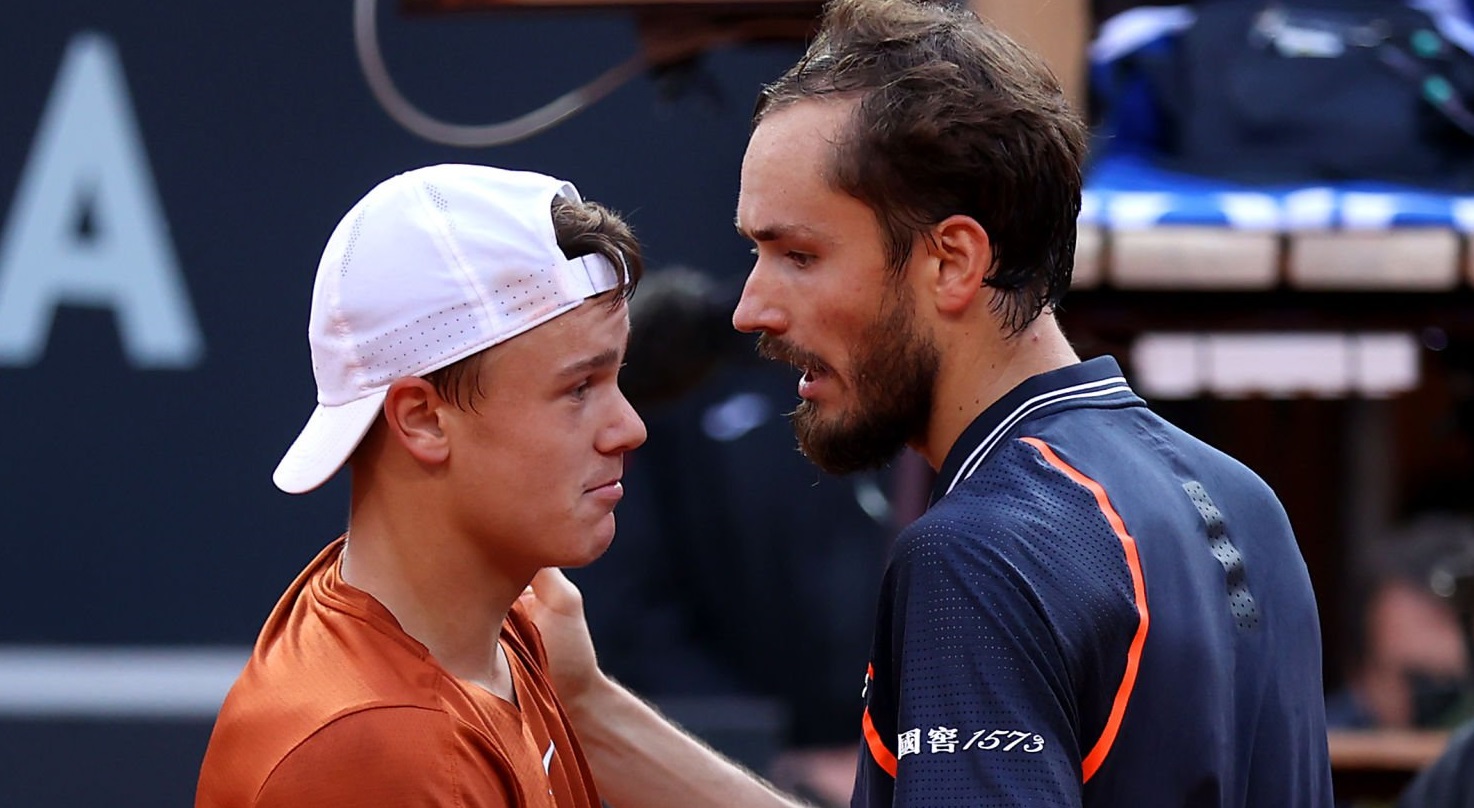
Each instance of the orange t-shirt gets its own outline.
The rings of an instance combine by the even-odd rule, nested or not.
[[[291,585],[268,618],[249,661],[221,707],[203,763],[196,798],[196,808],[295,806],[517,806],[521,808],[598,808],[600,803],[589,767],[544,673],[545,658],[536,629],[518,604],[503,623],[502,642],[511,666],[518,706],[447,673],[421,644],[406,634],[384,606],[339,577],[342,539],[330,544]]]

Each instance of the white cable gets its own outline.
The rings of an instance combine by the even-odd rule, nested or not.
[[[377,30],[377,0],[354,0],[354,37],[359,62],[371,92],[389,116],[414,134],[436,143],[467,148],[479,148],[503,145],[525,139],[548,129],[604,97],[648,68],[646,54],[638,54],[607,70],[592,81],[561,96],[541,107],[509,121],[482,125],[466,125],[444,122],[420,110],[399,91],[388,72],[381,50]]]

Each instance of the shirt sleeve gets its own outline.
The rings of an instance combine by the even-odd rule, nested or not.
[[[497,765],[489,747],[481,748],[458,732],[455,719],[439,711],[414,707],[383,707],[352,713],[328,724],[291,751],[275,768],[255,800],[257,808],[302,808],[309,805],[348,808],[394,805],[407,807],[472,806],[479,808],[510,808],[518,803],[509,791],[510,777],[506,767]]]

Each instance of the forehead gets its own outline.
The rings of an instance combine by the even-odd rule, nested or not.
[[[825,219],[873,216],[867,205],[830,185],[828,173],[836,143],[850,119],[855,101],[844,99],[804,100],[769,113],[753,131],[743,161],[737,213],[737,226],[750,235],[771,231],[823,230]]]
[[[844,126],[851,119],[855,101],[841,98],[801,100],[769,112],[755,128],[749,142],[744,164],[791,159],[809,161],[816,157],[827,157]]]

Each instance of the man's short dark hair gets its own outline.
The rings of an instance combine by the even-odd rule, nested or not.
[[[994,253],[985,284],[1000,291],[996,307],[1011,333],[1017,333],[1064,296],[1072,275],[1086,138],[1084,126],[1070,107],[1057,80],[1041,60],[966,9],[910,0],[835,0],[826,7],[820,32],[798,64],[761,92],[753,118],[754,128],[769,113],[804,100],[832,97],[857,100],[853,117],[836,142],[828,168],[830,185],[866,203],[876,213],[886,237],[888,260],[896,273],[903,267],[917,236],[951,215],[970,215],[988,233]]]

